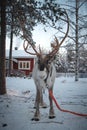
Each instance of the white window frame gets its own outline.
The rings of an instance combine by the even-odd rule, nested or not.
[[[30,70],[30,61],[19,61],[18,64],[18,69],[23,70]],[[28,63],[28,67],[27,65]],[[21,68],[20,66],[21,64]]]

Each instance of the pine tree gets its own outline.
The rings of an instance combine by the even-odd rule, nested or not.
[[[6,86],[5,73],[5,46],[6,32],[6,11],[5,13],[6,5],[6,0],[2,0],[4,1],[0,1],[1,3],[1,8],[0,6],[1,12],[1,28],[0,41],[0,94],[5,94],[6,92]]]

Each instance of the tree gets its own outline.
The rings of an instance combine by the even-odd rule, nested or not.
[[[78,80],[79,75],[78,77],[79,70],[79,55],[80,51],[79,53],[80,50],[79,50],[81,46],[85,45],[87,42],[87,25],[86,27],[87,19],[87,10],[86,12],[87,5],[87,1],[85,0],[81,1],[83,0],[73,0],[75,1],[71,0],[71,1],[68,0],[67,4],[62,4],[60,5],[64,7],[65,8],[66,6],[67,10],[70,20],[70,32],[68,36],[69,38],[69,42],[73,43],[73,45],[75,48],[74,52],[75,50],[75,81],[79,81]],[[60,28],[59,30],[61,31]],[[62,33],[64,33],[63,31]]]
[[[87,73],[87,48],[83,46],[80,48],[79,59],[79,72],[82,73]]]
[[[0,1],[1,3],[1,8],[0,6],[1,12],[1,17],[0,15],[1,19],[0,17],[1,21],[1,31],[0,40],[1,38],[0,43],[0,94],[5,94],[6,92],[6,87],[5,74],[5,46],[6,32],[6,11],[5,13],[6,5],[6,0],[2,0],[4,1]]]
[[[9,68],[8,75],[10,76],[11,75],[11,71],[12,61],[12,52],[13,40],[13,13],[11,13],[11,23],[10,36],[10,44],[9,57]]]
[[[80,10],[83,4],[87,2],[87,1],[82,1],[82,2],[78,0],[75,0],[75,5],[76,3],[75,8],[75,21],[76,19],[75,24],[75,44],[76,42],[75,46],[76,45],[75,49],[76,47],[75,53],[76,51],[75,65],[75,81],[78,81],[79,65],[79,45],[82,46],[80,45],[84,43],[81,43],[81,39],[80,41],[81,37],[87,36],[87,34],[83,33],[86,35],[83,35],[82,31],[81,33],[81,28],[87,29],[87,28],[84,28],[84,20],[81,19],[86,17],[84,17],[84,13],[82,17],[80,14]],[[80,23],[83,21],[83,24]]]
[[[68,44],[66,47],[67,53],[66,55],[67,59],[67,72],[73,72],[74,74],[75,70],[75,47],[74,49],[73,44],[69,43]]]
[[[67,71],[66,57],[65,51],[64,53],[62,53],[58,52],[56,55],[55,59],[55,63],[56,71],[62,73],[66,73]]]

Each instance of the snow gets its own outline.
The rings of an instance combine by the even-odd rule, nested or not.
[[[22,58],[20,57],[25,58],[26,56],[26,58],[30,57],[31,58],[35,58],[35,55],[31,55],[28,53],[27,53],[23,50],[12,50],[12,54],[13,58]],[[6,58],[10,57],[9,56],[9,50],[6,50]],[[34,53],[34,50],[30,49],[29,50],[30,53]]]
[[[41,116],[40,121],[33,121],[31,120],[34,114],[35,109],[33,108],[35,99],[35,86],[33,80],[33,79],[13,77],[10,78],[8,77],[6,78],[7,94],[3,95],[0,96],[0,130],[45,130],[70,130],[87,130],[87,117],[82,117],[67,113],[62,112],[58,110],[55,104],[54,103],[54,107],[56,118],[52,119],[49,119],[48,116],[49,112],[49,108],[48,91],[46,90],[44,95],[44,99],[48,106],[46,109],[40,108],[41,114]],[[54,89],[54,95],[58,103],[60,104],[61,108],[66,109],[77,112],[87,114],[87,78],[78,79],[80,80],[77,82],[74,81],[74,77],[58,77],[55,82]]]

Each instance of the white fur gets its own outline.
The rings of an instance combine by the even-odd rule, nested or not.
[[[56,72],[55,67],[53,63],[53,62],[49,64],[47,68],[48,68],[48,71],[45,67],[43,71],[40,71],[38,66],[38,62],[36,62],[33,70],[32,76],[34,80],[36,87],[36,93],[35,106],[34,106],[36,109],[34,116],[32,119],[32,120],[36,120],[36,121],[40,119],[39,114],[40,116],[40,111],[39,109],[40,103],[42,107],[46,107],[46,105],[43,100],[43,96],[42,92],[46,91],[45,90],[45,88],[47,88],[52,91],[53,91],[53,87],[56,75]],[[49,94],[50,107],[49,112],[49,118],[55,118],[55,114],[54,112],[52,99]]]
[[[53,63],[51,63],[50,68],[50,72],[47,79],[47,83],[48,89],[49,89],[53,87],[56,75],[56,72],[55,67]],[[50,77],[51,70],[51,66],[52,68],[52,75]]]
[[[37,87],[40,89],[40,88],[45,88],[48,87],[49,89],[54,86],[53,85],[55,80],[55,77],[56,77],[56,70],[55,70],[55,67],[53,63],[50,64],[50,66],[49,66],[49,74],[48,74],[48,77],[47,77],[47,71],[46,71],[46,68],[44,69],[44,71],[41,71],[38,69],[38,63],[35,63],[35,65],[33,70],[32,76],[34,80]],[[46,83],[44,81],[46,78],[47,77],[47,82]],[[52,67],[52,70],[51,70],[51,67]],[[52,73],[52,75],[50,73]],[[52,71],[52,72],[51,72]],[[50,75],[51,75],[51,76]]]

